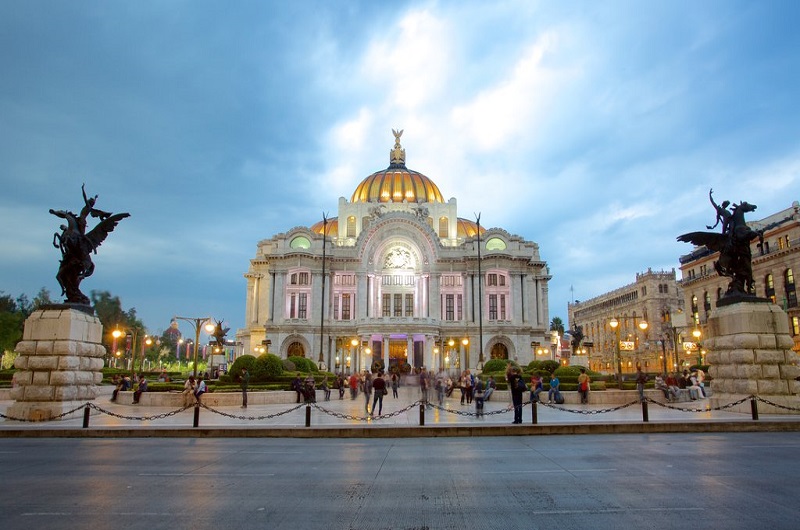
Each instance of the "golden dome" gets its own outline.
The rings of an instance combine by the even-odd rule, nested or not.
[[[334,236],[338,235],[338,217],[328,218],[327,235],[329,236],[334,235]],[[323,221],[319,221],[310,227],[310,230],[315,233],[322,235],[323,233]]]
[[[390,164],[388,168],[374,173],[364,179],[357,187],[351,198],[351,202],[392,202],[401,203],[405,201],[409,203],[445,202],[441,193],[436,184],[423,174],[406,168],[405,163],[405,150],[401,147],[399,139],[403,131],[392,130],[395,137],[395,143],[394,148],[390,150]]]
[[[461,218],[457,218],[457,237],[473,237],[477,235],[478,231],[478,226],[476,222],[467,219]],[[481,234],[485,233],[485,228],[481,226],[480,230]]]

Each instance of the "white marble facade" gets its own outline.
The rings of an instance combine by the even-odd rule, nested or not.
[[[259,242],[246,276],[246,326],[237,331],[238,353],[259,354],[261,346],[282,357],[298,355],[320,361],[331,371],[350,371],[372,367],[378,360],[388,367],[407,365],[406,369],[458,370],[479,368],[482,336],[484,361],[494,356],[513,359],[524,365],[531,361],[535,345],[547,343],[549,269],[540,256],[538,245],[499,228],[486,229],[473,221],[458,217],[456,198],[445,201],[436,185],[428,177],[405,167],[405,152],[399,143],[400,132],[390,153],[390,166],[363,179],[349,201],[340,197],[337,217],[306,227],[296,227]],[[323,229],[327,236],[323,250]]]

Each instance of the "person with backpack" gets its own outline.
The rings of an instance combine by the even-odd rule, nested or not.
[[[560,386],[560,382],[555,373],[552,373],[550,381],[550,387],[548,393],[548,403],[554,403],[559,404],[563,403],[563,397],[561,396],[559,386]]]

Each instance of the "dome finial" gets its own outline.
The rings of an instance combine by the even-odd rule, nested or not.
[[[396,131],[395,129],[392,129],[392,132],[395,138],[395,142],[394,147],[390,152],[390,167],[405,167],[405,150],[401,146],[400,142],[400,138],[403,134],[403,130]]]

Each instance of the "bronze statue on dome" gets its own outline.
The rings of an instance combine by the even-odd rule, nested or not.
[[[392,132],[395,138],[394,148],[390,150],[390,167],[395,166],[399,166],[404,167],[405,163],[405,151],[402,147],[400,143],[400,138],[403,134],[403,130],[396,131],[395,129],[392,129]]]
[[[754,281],[752,269],[751,241],[763,236],[763,231],[752,230],[746,223],[744,217],[745,213],[754,212],[757,207],[744,201],[733,205],[732,210],[727,209],[731,201],[724,201],[720,206],[715,203],[710,189],[709,198],[716,212],[717,220],[714,227],[722,222],[721,233],[699,231],[684,234],[677,237],[678,241],[691,243],[698,246],[704,246],[713,251],[719,252],[719,258],[713,265],[719,275],[731,278],[726,293],[718,303],[722,305],[743,300],[760,301],[763,300],[754,296]],[[733,297],[725,301],[725,297]]]
[[[66,295],[65,303],[89,306],[90,300],[80,290],[79,286],[83,279],[92,275],[94,270],[94,266],[91,256],[114,229],[120,220],[129,217],[129,213],[112,214],[95,208],[97,196],[87,197],[84,184],[82,190],[84,205],[79,215],[67,210],[49,210],[50,213],[65,220],[66,224],[60,226],[61,233],[55,233],[53,239],[53,247],[60,249],[62,257],[56,278],[62,289],[62,295]],[[88,216],[101,220],[90,232],[86,233],[87,221]]]

